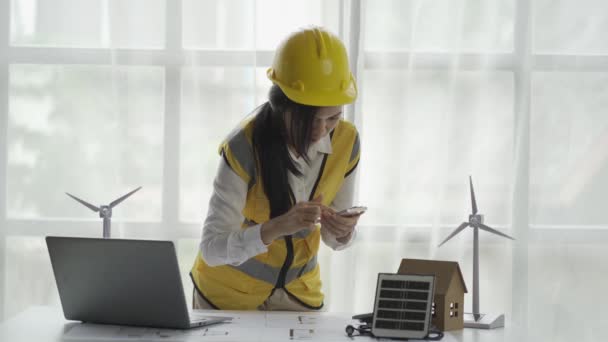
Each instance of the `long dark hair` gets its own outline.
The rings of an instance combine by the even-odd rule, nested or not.
[[[268,96],[269,100],[261,106],[254,120],[252,139],[254,155],[258,158],[260,164],[259,179],[262,183],[266,195],[270,203],[270,219],[283,214],[293,206],[295,199],[288,182],[288,171],[299,177],[303,175],[289,154],[288,145],[292,146],[297,154],[309,163],[307,152],[311,142],[310,138],[314,117],[319,107],[300,104],[289,99],[277,85],[272,85]],[[288,131],[285,117],[288,112],[290,116]]]

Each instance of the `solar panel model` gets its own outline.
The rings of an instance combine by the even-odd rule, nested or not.
[[[434,275],[419,275],[379,273],[378,278],[371,329],[372,334],[376,337],[397,338],[423,338],[428,335],[431,322],[431,310],[434,292]]]

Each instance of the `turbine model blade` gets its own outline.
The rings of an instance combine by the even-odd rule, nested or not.
[[[479,223],[477,224],[476,224],[478,228],[491,233],[502,236],[508,238],[512,240],[516,240],[515,239],[509,236],[490,227],[486,225]]]
[[[134,193],[141,189],[142,188],[141,186],[132,191],[117,199],[110,203],[109,207],[112,208],[114,207],[123,201]]]
[[[470,176],[469,175],[470,185],[471,200],[472,206],[472,214],[475,215],[477,214],[478,210],[475,197],[472,181],[472,177]]]
[[[464,222],[449,235],[438,247],[442,246],[445,243],[469,225],[469,223],[468,222]]]
[[[87,202],[72,195],[66,192],[66,194],[83,205],[95,212],[99,212],[100,209],[97,207]]]

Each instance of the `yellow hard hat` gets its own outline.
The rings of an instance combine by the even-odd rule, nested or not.
[[[321,27],[309,27],[293,33],[281,42],[275,53],[273,64],[267,71],[268,78],[274,83],[278,85],[288,98],[297,103],[315,106],[337,106],[353,102],[357,96],[357,89],[355,80],[350,70],[345,47],[338,37]]]

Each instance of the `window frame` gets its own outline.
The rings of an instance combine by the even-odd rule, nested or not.
[[[3,261],[7,253],[6,238],[14,236],[43,236],[49,231],[62,235],[100,235],[101,227],[97,218],[85,221],[47,219],[31,220],[6,218],[7,197],[8,95],[10,65],[28,63],[39,64],[122,65],[129,66],[149,65],[165,67],[165,113],[173,113],[164,117],[162,216],[160,222],[126,222],[128,232],[143,238],[148,237],[178,239],[197,239],[200,235],[200,224],[181,222],[179,216],[180,178],[179,167],[180,163],[181,83],[180,69],[191,64],[193,58],[199,66],[251,66],[251,55],[255,54],[256,65],[271,65],[273,52],[266,50],[245,51],[213,50],[185,50],[182,46],[182,0],[166,0],[165,45],[164,49],[117,49],[10,46],[10,0],[0,0],[0,255]],[[512,217],[512,232],[519,242],[518,253],[514,253],[513,268],[522,276],[513,280],[519,291],[527,287],[527,243],[554,241],[605,244],[608,240],[608,229],[530,225],[528,216],[529,196],[531,79],[534,71],[608,71],[608,56],[534,54],[532,50],[532,3],[528,0],[514,0],[516,5],[515,15],[514,48],[513,53],[499,53],[492,55],[470,53],[459,55],[460,62],[465,70],[478,70],[492,68],[496,70],[508,70],[514,73],[515,117],[514,137],[518,137],[514,153],[519,159],[514,161],[514,203]],[[361,52],[359,32],[364,0],[341,0],[339,13],[340,33],[351,48],[354,70],[373,69],[388,66],[405,69],[413,55],[408,52]],[[451,57],[446,54],[415,52],[416,62],[423,67],[448,70],[451,66]],[[433,239],[426,227],[400,226],[372,227],[376,229],[386,229],[386,236],[405,236],[399,233],[405,227],[412,228],[407,231],[430,243]],[[5,269],[0,265],[0,321],[4,318],[5,304]],[[357,123],[360,104],[347,108],[347,117]],[[382,234],[362,233],[362,237],[382,242]],[[441,234],[448,234],[454,227],[440,227]]]
[[[1,260],[5,261],[6,253],[6,239],[8,223],[6,219],[6,191],[7,177],[6,173],[7,169],[7,145],[8,141],[7,132],[8,116],[9,58],[9,48],[10,14],[10,0],[0,0],[0,252]],[[0,321],[4,320],[5,304],[5,289],[6,277],[4,264],[0,268]]]

